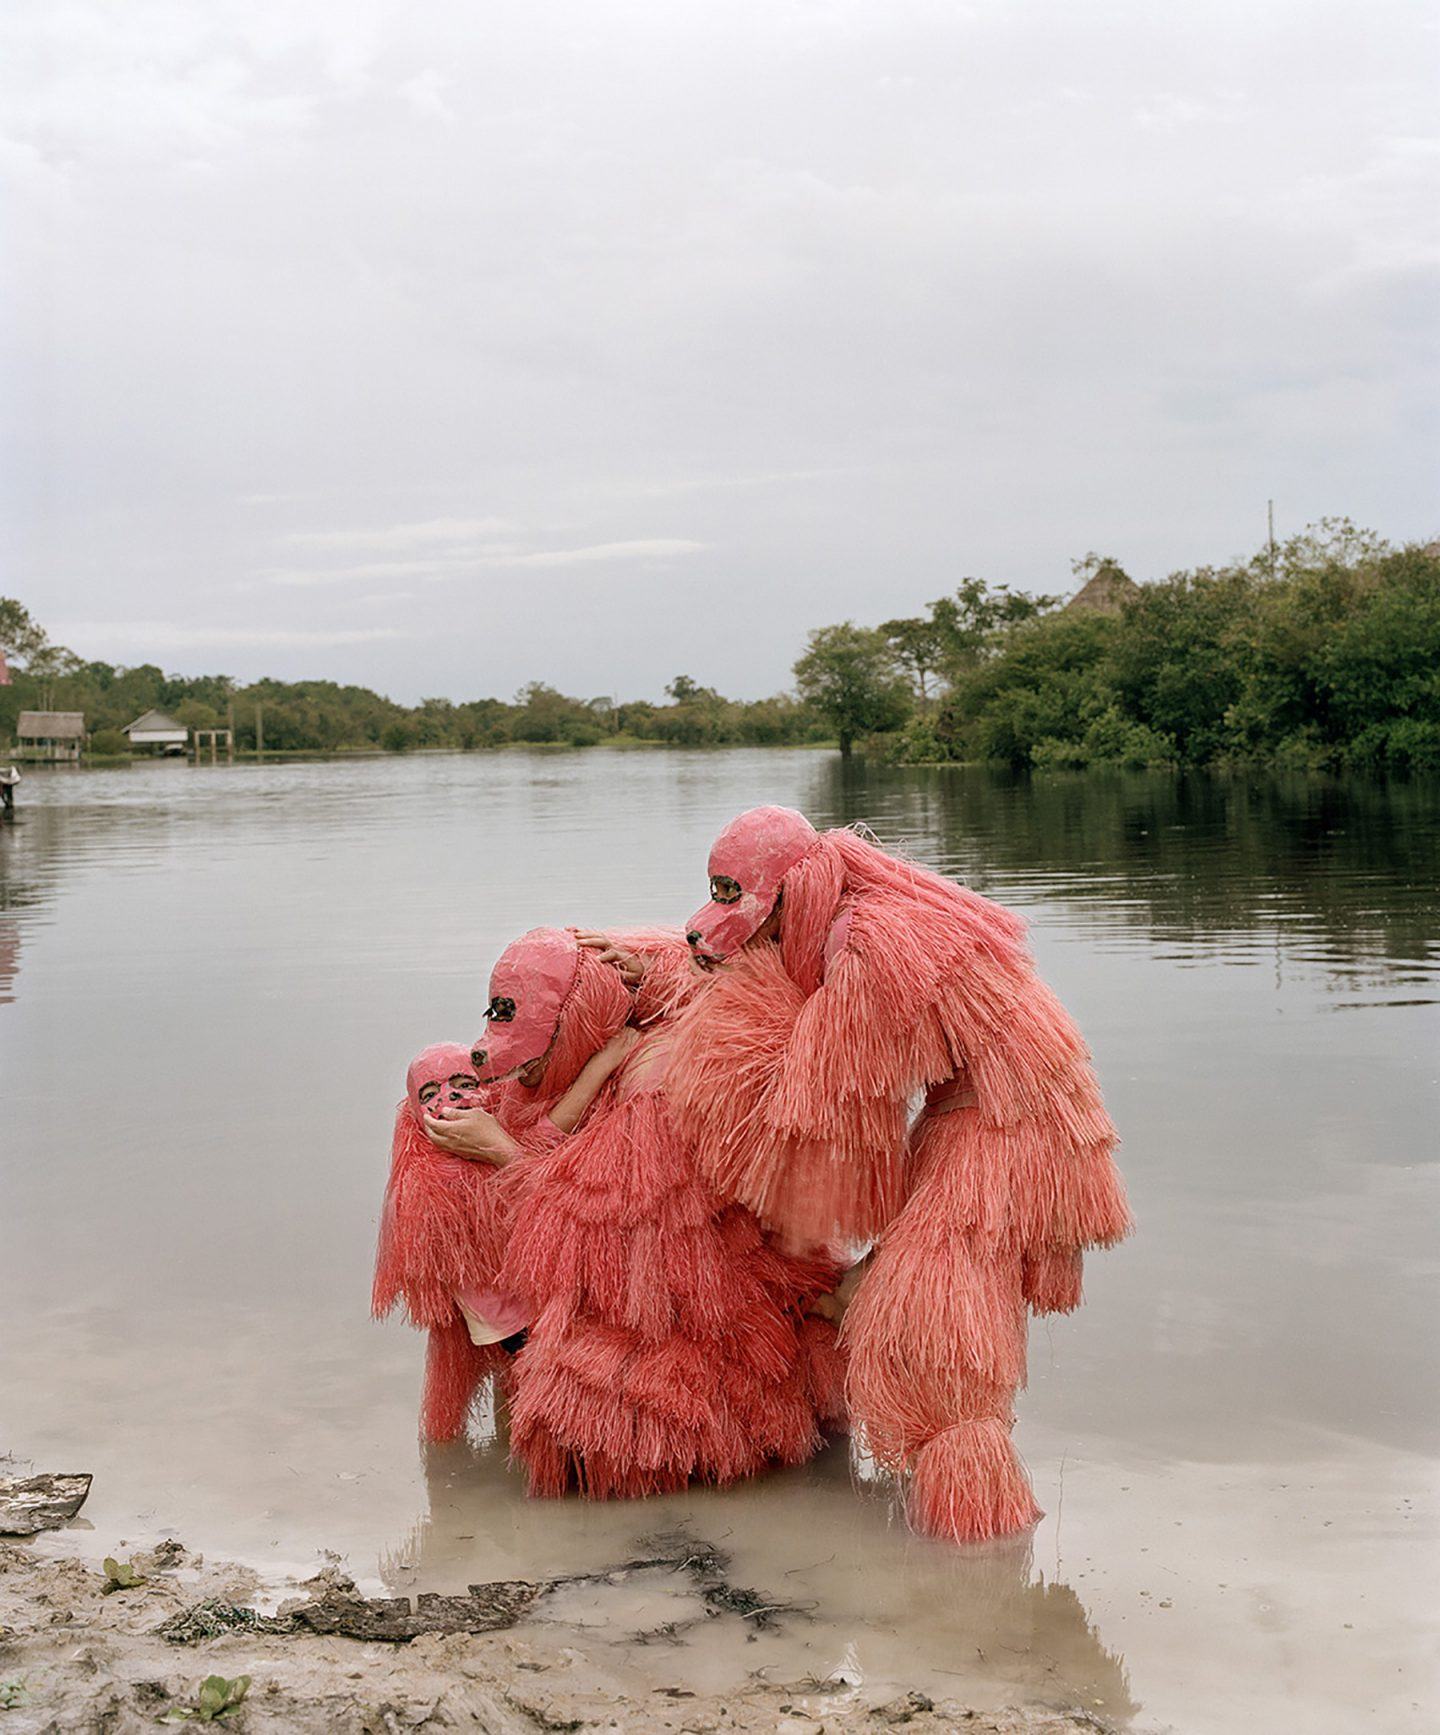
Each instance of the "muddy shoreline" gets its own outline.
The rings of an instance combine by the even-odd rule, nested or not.
[[[193,1719],[206,1677],[251,1678],[243,1701],[214,1720],[240,1731],[334,1731],[338,1735],[383,1735],[402,1730],[482,1729],[504,1735],[583,1730],[778,1731],[791,1735],[901,1727],[918,1735],[961,1728],[979,1735],[1093,1735],[1116,1727],[1078,1706],[981,1711],[916,1692],[869,1694],[841,1670],[827,1680],[770,1681],[758,1670],[742,1687],[719,1696],[688,1689],[676,1652],[688,1630],[713,1620],[748,1627],[807,1618],[803,1608],[731,1580],[727,1556],[703,1540],[675,1533],[607,1570],[529,1584],[475,1586],[468,1597],[364,1599],[337,1565],[298,1583],[268,1584],[249,1566],[207,1561],[175,1540],[113,1560],[140,1582],[117,1589],[114,1573],[48,1551],[45,1542],[0,1541],[0,1723],[7,1735],[103,1730],[115,1735]],[[574,1617],[573,1593],[614,1604],[617,1625],[605,1631]],[[623,1626],[638,1597],[652,1616],[645,1627]]]

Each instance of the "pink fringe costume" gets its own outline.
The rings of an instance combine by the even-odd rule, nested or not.
[[[967,1541],[1024,1528],[1040,1515],[1012,1440],[1014,1392],[1025,1383],[1027,1313],[1070,1312],[1081,1300],[1081,1249],[1116,1243],[1131,1227],[1122,1182],[1111,1156],[1116,1139],[1082,1040],[1064,1009],[1035,973],[1018,917],[970,890],[885,853],[846,829],[818,834],[798,812],[773,806],[745,813],[722,832],[710,857],[712,900],[692,921],[687,939],[703,963],[728,962],[676,1025],[667,1085],[675,1114],[721,1195],[746,1204],[796,1246],[879,1243],[844,1323],[851,1419],[880,1464],[910,1475],[910,1521],[923,1532]],[[756,937],[779,903],[778,944]],[[926,1105],[912,1127],[910,1106],[924,1092]]]
[[[680,935],[623,936],[623,943],[647,957],[646,979],[634,1001],[618,975],[563,930],[536,930],[510,946],[495,967],[488,1033],[473,1053],[482,1076],[499,1077],[549,1056],[528,1112],[536,1118],[568,1088],[588,1058],[635,1015],[653,1025],[599,1094],[577,1132],[527,1167],[503,1268],[503,1283],[535,1310],[528,1342],[518,1359],[510,1409],[511,1442],[534,1494],[628,1497],[678,1489],[695,1478],[724,1484],[773,1463],[802,1462],[820,1446],[816,1409],[838,1408],[838,1358],[823,1321],[804,1321],[803,1303],[833,1285],[834,1269],[789,1257],[770,1247],[750,1211],[717,1198],[674,1128],[663,1093],[666,1012],[693,991],[697,981]],[[525,1119],[524,1109],[511,1108],[506,1124]],[[506,1091],[526,1094],[513,1079]]]
[[[421,1437],[428,1441],[450,1440],[462,1433],[482,1380],[506,1367],[509,1359],[498,1343],[475,1344],[462,1307],[483,1319],[502,1318],[505,1299],[495,1292],[515,1190],[513,1167],[504,1169],[454,1156],[435,1147],[424,1131],[421,1091],[438,1084],[440,1095],[426,1098],[432,1105],[496,1108],[496,1092],[480,1089],[467,1048],[442,1043],[425,1049],[408,1068],[406,1098],[397,1107],[389,1179],[383,1209],[372,1297],[373,1314],[382,1319],[402,1300],[409,1322],[429,1333],[420,1418]]]

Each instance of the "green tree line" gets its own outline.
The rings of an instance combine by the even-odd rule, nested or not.
[[[1093,611],[970,578],[919,616],[859,629],[850,623],[816,632],[797,670],[801,688],[842,738],[872,735],[871,749],[903,762],[966,761],[1023,767],[1272,765],[1299,769],[1440,770],[1440,543],[1395,547],[1341,519],[1329,519],[1245,562],[1178,573],[1138,586],[1113,561],[1094,555],[1075,563],[1076,576],[1108,587],[1107,608]]]
[[[20,601],[0,597],[0,646],[10,659],[12,682],[0,687],[0,743],[13,739],[21,709],[83,711],[93,754],[120,755],[130,751],[123,729],[150,708],[159,708],[187,729],[233,726],[239,751],[256,751],[261,732],[266,752],[402,751],[427,748],[474,749],[528,743],[584,747],[609,742],[639,741],[683,746],[812,744],[834,741],[834,728],[814,709],[789,693],[754,701],[733,701],[683,675],[667,687],[668,703],[572,698],[539,681],[527,685],[510,702],[489,697],[459,702],[433,697],[407,707],[364,687],[325,681],[282,682],[268,679],[242,684],[225,675],[182,676],[148,663],[128,668],[85,659],[52,643]]]
[[[1077,578],[1102,580],[1108,606],[1089,610],[970,577],[918,615],[865,626],[846,621],[814,630],[794,667],[796,691],[756,701],[734,701],[684,675],[669,683],[666,703],[571,697],[536,681],[508,701],[427,699],[409,708],[362,687],[324,681],[239,683],[224,675],[182,677],[148,664],[127,668],[85,661],[53,643],[18,601],[0,598],[0,646],[11,657],[13,684],[0,687],[0,740],[13,735],[21,708],[83,710],[95,752],[125,752],[123,726],[153,706],[193,729],[233,725],[240,750],[254,750],[261,719],[266,750],[311,752],[647,742],[683,746],[840,744],[905,762],[988,761],[1019,767],[1080,767],[1099,764],[1440,770],[1440,544],[1394,547],[1343,520],[1327,520],[1250,561],[1186,571],[1137,587],[1112,560],[1093,555],[1074,564]]]

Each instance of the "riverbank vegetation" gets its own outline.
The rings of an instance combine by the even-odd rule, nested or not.
[[[1067,603],[969,577],[919,615],[866,626],[847,621],[815,630],[795,665],[796,693],[735,701],[685,675],[670,682],[665,703],[572,697],[536,681],[509,700],[428,698],[409,708],[364,688],[325,681],[239,683],[223,675],[180,677],[149,663],[127,668],[83,659],[51,642],[20,603],[0,598],[0,645],[12,659],[13,683],[0,687],[0,742],[12,737],[20,709],[83,710],[95,754],[127,752],[123,726],[154,706],[189,728],[233,727],[241,751],[307,752],[495,747],[510,744],[803,745],[836,742],[904,762],[985,761],[1035,768],[1102,764],[1440,770],[1440,543],[1394,548],[1343,520],[1329,520],[1244,562],[1135,585],[1113,561],[1092,555],[1074,565],[1085,590]]]
[[[168,674],[152,663],[125,668],[83,659],[45,640],[27,655],[16,626],[32,625],[18,603],[0,599],[0,644],[19,662],[9,686],[0,686],[0,745],[14,737],[21,709],[83,711],[92,755],[109,758],[130,752],[123,728],[154,707],[188,730],[232,727],[239,752],[309,753],[492,748],[517,743],[585,747],[601,744],[724,745],[793,745],[834,743],[834,732],[814,710],[790,694],[754,701],[732,701],[682,675],[669,684],[666,703],[572,698],[541,682],[528,684],[513,700],[427,698],[410,708],[363,687],[326,681],[240,683],[222,675],[196,677]]]
[[[1440,543],[1394,548],[1343,520],[1328,520],[1275,549],[1242,563],[1175,574],[1136,586],[1112,562],[1093,555],[1075,565],[1086,589],[1066,606],[1053,597],[1026,597],[972,579],[917,618],[887,621],[872,632],[907,679],[908,719],[871,743],[873,749],[903,762],[996,762],[1018,767],[1081,767],[1098,764],[1233,767],[1259,764],[1299,769],[1440,770]]]

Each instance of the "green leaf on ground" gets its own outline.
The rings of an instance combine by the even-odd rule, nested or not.
[[[213,1721],[221,1719],[241,1705],[250,1687],[252,1677],[244,1675],[231,1680],[216,1674],[204,1679],[199,1688],[196,1703],[193,1707],[177,1707],[166,1713],[160,1721]]]
[[[106,1557],[103,1562],[103,1567],[106,1577],[103,1594],[109,1595],[116,1591],[129,1589],[148,1582],[137,1570],[132,1562],[122,1563],[111,1557]]]

